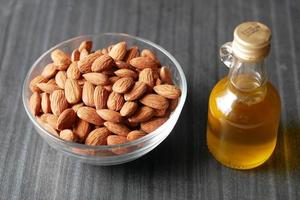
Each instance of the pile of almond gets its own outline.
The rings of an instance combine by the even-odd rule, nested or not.
[[[51,53],[52,62],[45,66],[41,74],[30,81],[30,88],[33,93],[29,100],[30,108],[39,123],[49,132],[64,140],[93,145],[112,145],[125,143],[140,138],[153,131],[166,122],[171,112],[176,108],[178,100],[181,94],[181,90],[173,84],[171,74],[168,68],[161,65],[155,54],[150,49],[144,49],[140,52],[137,46],[128,48],[126,42],[120,42],[100,50],[92,51],[92,41],[85,41],[69,55],[58,48]]]

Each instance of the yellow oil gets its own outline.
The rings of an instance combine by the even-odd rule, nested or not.
[[[241,77],[236,81],[234,86],[230,80],[226,77],[218,82],[212,90],[209,100],[207,132],[207,144],[210,151],[216,159],[224,165],[232,168],[241,169],[248,169],[256,167],[265,162],[271,155],[276,145],[277,133],[280,115],[280,98],[275,88],[268,82],[261,86],[256,86],[256,81],[246,77]]]

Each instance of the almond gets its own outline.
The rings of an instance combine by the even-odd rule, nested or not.
[[[114,110],[105,109],[101,109],[96,111],[99,116],[103,119],[107,121],[114,122],[120,122],[122,121],[122,117],[119,112],[113,111]]]
[[[77,136],[79,141],[82,142],[86,139],[87,136],[90,131],[91,126],[90,125],[88,122],[81,119],[78,119],[73,129],[73,131]]]
[[[51,79],[46,83],[51,84],[56,84],[55,78],[54,80],[53,78]]]
[[[92,64],[100,55],[99,53],[92,53],[90,54],[83,59],[78,61],[78,68],[81,73],[86,73],[91,72],[91,68]]]
[[[67,70],[66,74],[67,76],[67,78],[72,79],[77,79],[75,80],[79,79],[81,74],[78,68],[78,63],[76,62],[72,62]]]
[[[51,52],[51,57],[55,66],[56,66],[58,70],[66,70],[70,64],[71,62],[71,60],[68,54],[67,54],[63,51],[59,49],[57,49]]]
[[[129,141],[133,141],[142,137],[146,135],[143,131],[135,130],[133,132],[132,130],[129,134],[128,132],[127,139]]]
[[[72,62],[79,61],[80,57],[80,51],[77,49],[73,50],[73,51],[71,55],[71,60]]]
[[[166,98],[171,99],[175,99],[179,98],[179,97],[181,94],[181,90],[175,86],[173,85],[165,84],[160,85],[156,86],[153,88],[156,93]]]
[[[124,59],[125,62],[129,63],[131,59],[132,59],[139,56],[139,51],[137,46],[134,46],[130,48],[127,52]]]
[[[108,55],[109,52],[108,51],[106,48],[103,48],[101,51],[102,54],[104,55]]]
[[[77,82],[76,80],[72,79],[67,79],[65,83],[65,96],[67,100],[70,104],[74,104],[79,102],[81,100],[82,94],[82,90],[80,86]]]
[[[97,110],[99,109],[103,109],[107,107],[107,101],[109,94],[109,93],[106,89],[101,86],[97,86],[94,91],[94,103]]]
[[[44,92],[49,93],[51,93],[55,90],[59,89],[59,88],[56,83],[41,83],[37,84],[37,87]]]
[[[157,78],[156,81],[155,85],[161,85],[162,83],[161,79],[159,78]]]
[[[84,106],[84,103],[79,103],[74,105],[73,104],[72,108],[76,113],[77,111],[80,107]]]
[[[94,99],[94,92],[95,88],[93,84],[87,81],[86,81],[83,86],[82,95],[82,101],[83,101],[85,105],[93,107],[95,106]]]
[[[163,124],[169,119],[167,118],[156,118],[152,119],[146,122],[141,123],[141,129],[147,133],[151,133],[152,132],[162,125]]]
[[[70,108],[65,110],[59,115],[57,122],[57,129],[60,130],[71,128],[72,128],[73,124],[76,122],[77,118],[77,116],[74,110]]]
[[[43,116],[45,123],[49,124],[49,125],[55,129],[57,129],[57,126],[58,116],[56,116],[52,114],[48,114],[45,118],[43,114]]]
[[[42,121],[46,123],[48,121],[46,121],[49,116],[53,115],[54,117],[54,115],[49,113],[45,113],[43,114],[39,117]]]
[[[64,71],[60,71],[56,74],[55,79],[55,81],[58,86],[62,89],[64,89],[66,80],[67,78],[66,72]]]
[[[147,84],[150,89],[152,89],[155,84],[154,72],[153,71],[151,68],[146,68],[142,70],[139,75],[139,82],[143,82]]]
[[[168,109],[168,110],[173,111],[175,110],[178,104],[179,99],[172,99],[171,101],[170,99],[170,103]]]
[[[76,142],[77,138],[77,137],[70,129],[66,129],[61,131],[60,132],[59,137],[64,140],[72,142]]]
[[[103,125],[104,120],[97,114],[95,109],[90,107],[84,106],[82,107],[80,107],[77,111],[77,116],[81,119],[86,121],[92,124],[101,126],[102,125]]]
[[[78,48],[79,52],[80,52],[84,49],[85,49],[89,52],[91,52],[92,46],[92,41],[88,40],[82,42],[81,43]]]
[[[154,60],[150,59],[152,58],[146,57],[137,57],[135,58],[134,58],[130,60],[130,64],[136,68],[141,70],[146,68],[150,68],[154,69],[158,68],[159,64]]]
[[[112,67],[114,62],[113,58],[112,58],[108,55],[101,55],[103,56],[98,57],[93,63],[91,67],[92,71],[96,72],[100,72],[111,69]]]
[[[110,131],[115,134],[123,136],[127,136],[127,135],[130,131],[130,129],[123,124],[112,122],[106,121],[108,122],[104,122],[104,126]]]
[[[95,85],[107,85],[109,82],[108,76],[102,73],[85,73],[87,74],[83,74],[83,77],[88,81]]]
[[[127,63],[123,61],[116,61],[115,64],[116,67],[120,69],[128,69],[135,70],[135,68],[128,63]]]
[[[165,98],[159,95],[153,94],[149,94],[145,96],[141,99],[140,100],[141,103],[152,108],[157,109],[164,109],[168,108],[169,104],[168,100]]]
[[[30,109],[33,115],[38,115],[40,111],[41,107],[41,97],[39,93],[38,92],[34,92],[30,98],[29,103]]]
[[[59,137],[59,135],[56,129],[49,125],[50,124],[45,123],[41,125],[43,126],[43,128],[53,135],[57,137]]]
[[[136,72],[132,70],[128,69],[120,69],[114,72],[117,76],[121,78],[126,77],[130,77],[134,79],[136,79],[138,76]]]
[[[89,133],[85,141],[85,144],[92,146],[105,145],[107,144],[107,138],[111,133],[107,128],[103,127],[99,128],[98,128]]]
[[[125,102],[121,110],[120,111],[121,116],[130,116],[134,114],[138,107],[138,104],[134,102]]]
[[[126,137],[123,136],[111,135],[107,137],[107,145],[117,145],[129,142]],[[120,154],[124,154],[128,152],[129,151],[128,148],[120,147],[115,147],[117,148],[113,148],[112,152],[114,152],[114,153],[119,155]]]
[[[145,106],[144,106],[140,108],[133,116],[128,119],[129,122],[136,123],[148,121],[149,119],[153,117],[154,113],[154,110],[152,108]]]
[[[107,51],[110,52],[114,45],[115,44],[112,44],[107,47]]]
[[[125,56],[127,51],[126,49],[127,47],[126,42],[118,42],[120,43],[115,44],[109,52],[108,55],[114,59],[115,61],[119,61],[122,60]]]
[[[123,96],[115,92],[111,92],[108,98],[107,103],[107,107],[112,110],[119,111],[122,107],[124,103],[124,99]]]
[[[79,60],[83,60],[85,58],[89,55],[89,52],[85,49],[84,49],[80,52],[80,56]]]
[[[154,116],[157,117],[163,117],[167,115],[168,114],[167,109],[155,109],[155,113]]]
[[[107,91],[112,92],[112,85],[105,85],[107,86],[103,86]]]
[[[55,63],[51,63],[47,65],[46,65],[44,69],[43,70],[41,75],[49,79],[55,76],[55,75],[57,71],[57,67],[53,64]]]
[[[86,81],[84,78],[81,78],[77,80],[77,82],[80,86],[84,87],[83,86]]]
[[[50,99],[49,94],[45,93],[42,93],[41,96],[41,107],[43,112],[45,113],[49,113],[51,112]]]
[[[131,89],[134,83],[133,79],[130,77],[123,77],[125,78],[121,78],[114,83],[112,89],[114,92],[121,93],[125,93],[130,89]]]
[[[63,91],[61,90],[56,90],[50,95],[51,109],[53,114],[57,116],[59,116],[64,110],[68,108],[68,103],[65,97],[65,95]]]
[[[165,66],[164,66],[160,68],[160,73],[159,71],[160,78],[162,82],[162,83],[171,84],[172,86],[173,82],[172,79],[172,75],[169,69]]]
[[[46,77],[39,75],[37,76],[31,80],[29,86],[31,91],[34,92],[41,92],[41,91],[37,86],[37,84],[42,83],[46,83],[48,80]]]
[[[156,61],[157,63],[158,61],[158,60],[155,54],[151,50],[147,49],[143,49],[141,53],[142,58],[143,57],[146,57],[151,58],[151,59]]]
[[[147,85],[145,83],[141,82],[136,82],[132,89],[127,93],[125,93],[124,97],[126,101],[131,101],[139,99],[147,90]]]

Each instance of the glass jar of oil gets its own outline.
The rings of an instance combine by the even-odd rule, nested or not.
[[[271,33],[268,27],[258,22],[248,22],[238,25],[234,32],[234,40],[223,45],[220,50],[221,59],[230,69],[228,76],[219,81],[215,86],[210,94],[208,114],[207,133],[207,144],[210,151],[215,158],[224,165],[232,168],[241,169],[248,169],[256,167],[265,162],[271,155],[276,145],[277,133],[280,117],[280,98],[277,91],[268,80],[265,65],[265,59],[269,52],[270,47]]]

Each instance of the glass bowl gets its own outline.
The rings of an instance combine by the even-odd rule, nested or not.
[[[26,76],[23,86],[22,94],[23,102],[26,112],[38,133],[49,145],[68,156],[83,162],[98,165],[113,165],[128,162],[138,158],[146,154],[160,144],[170,133],[174,127],[182,111],[187,94],[187,89],[186,78],[180,65],[174,57],[167,51],[160,46],[148,40],[126,34],[118,33],[103,33],[105,34],[90,35],[86,35],[67,40],[51,48],[36,60]],[[118,145],[106,146],[90,146],[82,144],[65,141],[51,134],[40,125],[30,111],[29,106],[29,99],[32,93],[29,88],[29,83],[33,78],[41,73],[45,65],[51,62],[50,54],[54,49],[58,48],[70,53],[84,40],[93,40],[93,49],[99,49],[120,41],[126,41],[129,46],[135,45],[142,49],[147,48],[155,52],[162,64],[168,66],[173,76],[174,83],[181,89],[182,93],[177,108],[172,113],[169,118],[164,124],[154,131],[141,138],[134,141]]]

